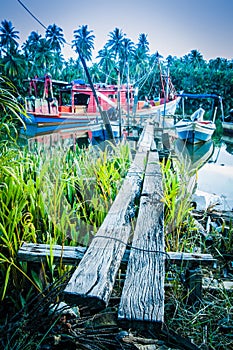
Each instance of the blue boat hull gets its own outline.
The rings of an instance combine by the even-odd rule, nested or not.
[[[210,121],[203,122],[199,122],[199,121],[194,122],[187,120],[183,120],[179,121],[175,126],[178,138],[179,138],[193,144],[201,142],[205,142],[211,139],[216,127],[214,123]]]

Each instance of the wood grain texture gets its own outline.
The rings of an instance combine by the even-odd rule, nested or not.
[[[48,257],[52,256],[55,264],[61,263],[71,265],[76,265],[82,258],[87,248],[83,247],[76,247],[68,246],[54,245],[50,246],[49,244],[24,243],[19,250],[17,255],[19,260],[24,261],[35,262],[39,262],[46,261]]]
[[[139,213],[133,239],[125,280],[118,312],[118,316],[119,320],[147,322],[163,322],[164,314],[164,288],[165,266],[163,216],[163,204],[161,200],[163,195],[160,167],[158,161],[158,156],[157,152],[150,152],[140,202]]]

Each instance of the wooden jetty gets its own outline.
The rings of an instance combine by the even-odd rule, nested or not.
[[[88,307],[92,313],[107,307],[112,294],[117,275],[122,265],[127,266],[123,288],[118,309],[118,320],[123,325],[139,327],[147,327],[151,324],[160,328],[164,320],[164,307],[165,293],[164,286],[166,262],[189,264],[190,268],[190,286],[200,294],[201,285],[200,278],[194,279],[199,265],[213,263],[214,259],[210,254],[198,254],[165,252],[163,210],[163,199],[162,179],[159,162],[159,158],[155,143],[155,122],[148,122],[144,128],[139,140],[135,157],[120,190],[103,223],[88,248],[78,247],[70,247],[52,246],[52,252],[54,261],[77,265],[76,269],[64,290],[64,299],[67,303]],[[39,262],[44,260],[51,252],[51,246],[28,243],[25,243],[17,253],[20,260]]]
[[[111,295],[119,268],[132,232],[131,221],[136,216],[136,201],[140,200],[139,211],[132,244],[124,287],[119,310],[119,318],[135,318],[135,311],[138,319],[145,320],[163,321],[163,296],[164,269],[163,211],[161,177],[158,160],[158,155],[154,148],[154,124],[148,124],[143,132],[136,155],[123,184],[109,212],[82,259],[64,291],[65,300],[69,303],[79,304],[88,303],[89,307],[97,309],[107,306]],[[129,287],[136,302],[130,311],[125,309],[128,303]],[[145,285],[138,295],[136,301],[135,296],[136,287],[140,282],[141,278],[145,280]],[[160,292],[160,302],[156,304],[154,298]],[[132,286],[131,273],[134,277],[134,284]],[[155,315],[150,315],[152,308]]]

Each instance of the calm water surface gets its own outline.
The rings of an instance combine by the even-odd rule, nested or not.
[[[233,210],[233,135],[227,139],[223,136],[221,146],[215,146],[213,154],[204,166],[199,170],[198,174],[198,178],[197,191],[203,191],[213,195],[219,196],[221,199],[221,209],[226,210]]]

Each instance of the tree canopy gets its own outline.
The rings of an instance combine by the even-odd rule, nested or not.
[[[53,78],[70,81],[78,78],[86,80],[86,76],[79,55],[82,54],[83,59],[88,63],[93,82],[100,82],[117,84],[117,72],[120,72],[121,83],[126,83],[129,79],[132,84],[139,87],[139,97],[147,95],[152,97],[159,92],[161,81],[161,72],[168,68],[174,85],[177,91],[183,90],[190,93],[214,93],[222,96],[226,111],[233,107],[233,60],[228,60],[219,56],[207,62],[196,48],[182,57],[170,56],[164,58],[157,52],[150,52],[150,45],[146,33],[140,33],[136,44],[119,28],[114,28],[108,35],[108,39],[102,48],[98,51],[97,55],[93,58],[95,34],[86,24],[74,29],[71,46],[77,54],[77,58],[64,59],[62,51],[66,43],[62,29],[54,23],[48,26],[44,37],[33,30],[20,48],[19,41],[19,33],[14,27],[11,21],[3,20],[0,27],[0,73],[7,76],[16,86],[19,92],[23,95],[26,91],[23,81],[27,78],[37,75],[42,76],[48,71]]]

